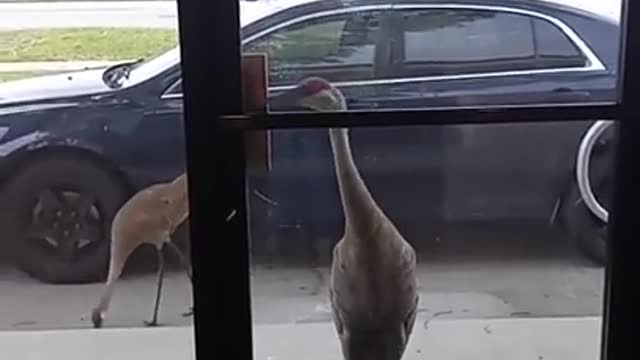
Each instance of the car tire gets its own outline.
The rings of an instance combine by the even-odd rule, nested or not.
[[[570,243],[578,252],[592,262],[599,266],[604,266],[607,261],[607,247],[606,226],[602,221],[592,214],[582,199],[578,189],[577,185],[573,185],[571,190],[565,201],[565,205],[564,220]]]
[[[108,170],[89,159],[77,156],[48,156],[33,161],[20,169],[18,174],[12,177],[6,186],[5,233],[9,235],[17,267],[33,277],[47,283],[89,283],[105,280],[108,268],[110,249],[110,225],[115,214],[126,200],[128,195],[125,186]],[[75,217],[70,221],[71,214]]]
[[[570,243],[579,253],[598,266],[605,266],[607,262],[608,225],[592,213],[582,198],[576,181],[572,181],[568,192],[563,202],[562,217]],[[594,153],[592,160],[592,171],[590,176],[593,190],[597,195],[606,196],[601,199],[605,208],[609,208],[611,203],[612,168],[612,151],[600,148],[598,152]]]

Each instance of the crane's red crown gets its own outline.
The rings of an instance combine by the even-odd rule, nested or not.
[[[328,90],[332,90],[332,85],[326,80],[322,78],[318,77],[310,77],[301,81],[299,85],[303,92],[305,96],[311,96],[316,94],[321,91]]]

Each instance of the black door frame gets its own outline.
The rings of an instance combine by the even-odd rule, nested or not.
[[[635,334],[638,315],[635,292],[640,281],[636,280],[635,254],[639,253],[640,243],[635,236],[634,204],[640,200],[639,162],[631,156],[635,152],[640,153],[640,124],[636,118],[635,103],[640,104],[640,68],[631,65],[640,63],[640,3],[623,0],[622,19],[622,51],[619,83],[622,94],[618,103],[557,106],[528,106],[452,109],[361,111],[345,113],[287,113],[264,116],[242,116],[242,97],[240,65],[241,55],[238,0],[178,0],[178,7],[183,77],[184,107],[191,209],[190,218],[194,275],[194,290],[196,354],[198,359],[220,359],[251,360],[253,355],[250,285],[250,268],[243,132],[252,129],[268,129],[457,124],[466,123],[539,122],[591,119],[615,119],[620,122],[617,154],[616,183],[610,230],[612,237],[609,264],[606,271],[602,340],[602,360],[622,360],[633,357],[636,350]]]

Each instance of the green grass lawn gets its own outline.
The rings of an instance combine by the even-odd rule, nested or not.
[[[0,31],[0,62],[41,61],[113,60],[135,59],[152,57],[172,48],[178,44],[177,32],[172,29],[124,28],[80,28],[62,29],[23,30],[13,31]]]

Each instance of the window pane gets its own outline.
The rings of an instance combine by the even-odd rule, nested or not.
[[[178,52],[177,9],[175,1],[133,2],[102,1],[91,3],[76,1],[13,2],[0,0],[0,170],[2,181],[0,228],[0,342],[4,358],[19,359],[130,358],[134,355],[149,358],[194,359],[193,316],[181,316],[193,306],[189,276],[190,237],[183,216],[187,207],[185,177],[185,141]],[[174,248],[164,246],[164,270],[156,323],[163,328],[146,327],[145,321],[152,322],[158,289],[157,270],[160,263],[155,247],[169,239],[188,260],[184,267]],[[108,273],[112,274],[113,286],[106,285]],[[103,329],[87,331],[100,324]],[[140,191],[154,185],[148,193]]]
[[[405,76],[429,76],[470,74],[528,69],[535,67],[535,49],[531,23],[531,19],[524,16],[488,11],[464,10],[433,10],[421,12],[406,12],[402,14],[404,27],[405,50],[403,67]]]
[[[548,21],[540,20],[534,20],[534,31],[535,43],[537,48],[538,64],[539,69],[540,68],[584,67],[588,65],[588,60],[580,50],[563,32]]]
[[[401,235],[416,252],[417,314],[404,359],[494,359],[495,354],[514,359],[596,359],[599,353],[607,226],[583,200],[574,168],[586,169],[578,160],[580,143],[589,143],[585,154],[590,163],[584,174],[599,205],[610,209],[615,140],[611,122],[556,122],[482,125],[417,126],[350,129],[350,143],[338,132],[328,136],[326,129],[274,130],[271,134],[271,170],[249,176],[250,204],[254,349],[255,358],[299,359],[302,354],[312,359],[342,359],[339,331],[351,334],[355,353],[370,347],[382,352],[383,342],[395,347],[393,320],[400,330],[413,298],[401,269],[412,260],[397,239]],[[368,341],[366,346],[354,345],[359,335]],[[605,132],[585,134],[604,125]],[[352,151],[355,170],[351,165],[348,149]],[[355,181],[357,171],[365,183]],[[376,213],[376,205],[388,219]]]
[[[600,4],[575,0],[560,0],[526,3],[507,0],[497,4],[466,2],[428,4],[404,2],[393,5],[354,1],[344,2],[318,2],[299,0],[293,5],[277,6],[270,1],[241,2],[244,52],[265,52],[269,57],[269,76],[272,96],[305,77],[318,76],[331,81],[344,92],[349,110],[412,109],[443,107],[597,103],[617,103],[617,70],[620,51],[620,2]],[[269,109],[274,112],[301,110],[295,103],[291,107],[273,106]]]

